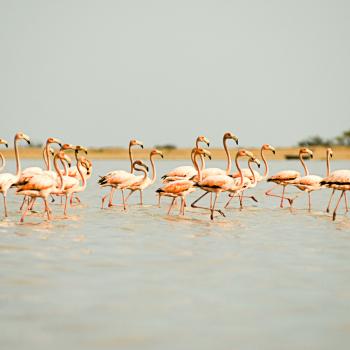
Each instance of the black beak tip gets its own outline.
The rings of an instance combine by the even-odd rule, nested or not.
[[[162,158],[165,158],[163,157],[165,156],[161,155]]]
[[[207,146],[210,147],[210,142],[209,143],[208,141]]]
[[[57,144],[61,147],[62,147],[62,144],[60,143]]]
[[[276,151],[274,150],[272,151],[275,156],[276,152]]]
[[[239,143],[237,139],[236,141],[236,145],[240,144]]]
[[[70,169],[71,166],[71,163],[69,161],[68,165]]]
[[[27,141],[27,142],[30,146],[31,142],[28,140]]]
[[[207,157],[211,160],[213,158],[210,156]]]
[[[258,164],[258,168],[260,168],[260,164]]]
[[[142,145],[140,145],[143,150],[144,146]]]
[[[313,155],[310,155],[310,158],[313,159]]]
[[[88,153],[88,151],[86,149],[85,152],[86,156]]]
[[[7,143],[5,144],[6,148],[8,148],[8,144]]]

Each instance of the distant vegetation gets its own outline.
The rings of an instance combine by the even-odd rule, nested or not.
[[[332,139],[323,139],[322,137],[318,136],[313,136],[306,139],[302,140],[298,143],[298,145],[303,147],[308,146],[331,146],[335,145],[350,146],[350,130],[348,130],[341,133],[343,134]]]
[[[165,144],[163,145],[155,145],[154,147],[158,149],[173,150],[177,149],[177,147],[175,145],[171,144]]]

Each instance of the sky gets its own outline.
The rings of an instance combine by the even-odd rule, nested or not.
[[[42,142],[48,137],[59,137],[65,142],[94,146],[126,146],[131,138],[138,138],[147,146],[174,144],[178,146],[192,146],[197,135],[203,134],[208,137],[214,146],[221,146],[223,132],[230,131],[239,137],[241,145],[258,146],[264,143],[280,146],[294,145],[306,137],[316,135],[331,138],[350,128],[350,0],[294,0],[248,0],[244,1],[202,0],[124,0],[59,0],[0,0],[0,137],[11,140],[16,131],[22,130],[36,142]]]

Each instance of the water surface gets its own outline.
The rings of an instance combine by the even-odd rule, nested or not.
[[[126,213],[120,207],[104,210],[99,209],[102,191],[96,184],[97,175],[113,169],[128,169],[128,163],[123,161],[95,161],[94,174],[85,193],[81,195],[82,205],[69,209],[70,219],[63,219],[62,208],[57,204],[52,204],[55,220],[51,222],[44,221],[40,215],[27,216],[25,224],[18,224],[19,214],[17,210],[20,200],[11,192],[9,196],[10,218],[0,222],[0,330],[1,349],[214,349],[319,349],[344,348],[350,341],[350,220],[341,207],[336,223],[324,211],[329,195],[327,189],[313,194],[314,209],[311,214],[306,211],[307,199],[304,194],[296,201],[294,210],[280,209],[276,198],[267,198],[263,195],[269,184],[262,184],[254,190],[259,203],[246,202],[247,208],[240,212],[236,201],[226,213],[227,218],[219,217],[211,223],[208,213],[188,208],[185,217],[177,217],[177,207],[172,216],[165,215],[170,199],[164,197],[161,208],[157,208],[154,191],[157,185],[145,192],[143,208],[137,206],[138,194],[133,199]],[[288,168],[298,169],[298,162],[271,162],[272,172]],[[162,174],[182,162],[158,161],[158,173]],[[310,164],[311,173],[324,174],[324,163],[315,161]],[[347,168],[348,162],[333,162],[333,168]],[[25,161],[24,166],[41,164],[35,161]],[[211,162],[211,166],[224,166],[224,162]],[[220,201],[221,207],[226,196],[222,195]],[[10,162],[8,169],[14,169],[14,163]],[[119,192],[115,203],[120,203]]]

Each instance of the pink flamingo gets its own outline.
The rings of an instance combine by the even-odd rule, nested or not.
[[[323,178],[317,175],[310,175],[305,163],[306,175],[295,180],[290,182],[290,184],[296,187],[300,190],[304,192],[307,192],[308,196],[308,210],[311,211],[311,192],[318,190],[321,188],[321,182]],[[330,157],[332,157],[332,151],[329,147],[326,151],[326,162],[327,176],[329,176],[330,168]],[[292,205],[293,201],[299,196],[297,196],[293,199],[292,199],[291,203]],[[311,156],[312,158],[312,153]]]
[[[196,166],[198,171],[198,175],[199,179],[194,186],[200,188],[206,192],[206,193],[210,192],[215,194],[214,200],[210,206],[211,215],[210,217],[213,221],[214,215],[215,207],[219,194],[227,191],[231,193],[235,193],[243,188],[244,184],[244,180],[242,172],[240,167],[238,163],[238,158],[246,156],[251,158],[255,158],[252,153],[244,149],[238,151],[235,158],[235,162],[237,167],[241,174],[240,180],[238,184],[231,176],[221,174],[217,175],[209,175],[203,179],[201,172],[197,163]],[[201,207],[194,205],[204,196],[200,196],[196,201],[191,204],[192,207],[197,208],[207,209],[209,208]],[[218,212],[224,216],[224,214],[220,211]]]
[[[327,169],[326,178],[332,175],[333,176],[338,174],[336,173],[340,172],[341,175],[343,171],[344,173],[344,170],[336,170],[331,173],[330,170],[330,158],[334,157],[333,156],[333,152],[329,147],[327,150]],[[332,188],[333,188],[326,210],[327,213],[329,213],[330,209],[330,204],[331,206],[332,199],[336,190],[337,189],[332,187],[332,185],[325,185],[325,187]],[[344,195],[345,205],[345,209],[347,213],[348,211],[348,205],[346,193],[345,191]]]
[[[193,180],[185,179],[176,180],[169,182],[165,183],[162,187],[155,191],[160,195],[165,196],[173,198],[170,206],[168,211],[168,215],[170,214],[171,210],[174,205],[176,198],[181,198],[181,203],[179,215],[184,215],[186,199],[187,195],[195,190],[194,186],[195,182]],[[198,147],[194,147],[191,153],[191,158],[198,173],[199,166],[196,160],[197,155],[201,157],[208,156],[211,160],[211,155],[209,151]]]
[[[132,176],[128,178],[117,186],[121,190],[122,194],[123,206],[124,210],[126,210],[126,203],[124,195],[124,190],[127,189],[133,191],[137,190],[142,187],[143,184],[147,182],[147,178],[148,166],[140,160],[135,160],[137,161],[134,161],[132,166],[133,170],[140,171],[144,173],[143,176],[139,176],[132,174]],[[136,167],[138,166],[142,167],[140,168]],[[142,201],[142,196],[141,199]]]
[[[333,222],[336,218],[336,212],[339,206],[341,200],[344,195],[345,195],[346,191],[350,190],[350,170],[339,170],[335,172],[334,172],[327,177],[323,179],[322,180],[320,184],[323,186],[337,190],[342,191],[335,208],[333,214]]]
[[[177,180],[188,179],[196,175],[197,173],[196,169],[192,166],[180,166],[170,171],[166,174],[161,177],[164,183]],[[210,146],[210,142],[209,141],[206,137],[201,135],[197,137],[195,144],[195,148],[199,148],[199,143],[203,143],[207,144],[208,148]],[[193,152],[191,152],[191,159],[193,162]],[[203,158],[202,161],[202,166],[204,166],[203,163]]]
[[[20,132],[15,135],[14,140],[14,145],[16,161],[16,173],[15,175],[10,173],[4,173],[0,174],[0,192],[2,193],[4,201],[4,209],[5,217],[9,216],[8,215],[7,208],[7,199],[6,201],[8,189],[13,185],[17,183],[20,178],[21,170],[21,166],[18,148],[17,142],[20,140],[24,140],[29,144],[30,144],[30,140],[28,136],[21,132]]]
[[[145,181],[140,182],[139,185],[135,184],[133,184],[132,188],[127,188],[131,190],[129,194],[125,200],[127,202],[128,198],[136,191],[138,190],[140,193],[140,205],[143,205],[143,200],[142,196],[143,190],[150,186],[151,185],[156,181],[156,170],[153,157],[157,155],[158,155],[162,158],[164,158],[163,153],[157,149],[153,149],[150,153],[150,157],[149,157],[152,169],[152,179],[147,176],[145,180]]]
[[[39,197],[43,199],[48,220],[51,220],[51,211],[49,207],[47,199],[50,194],[58,194],[62,192],[64,185],[64,181],[61,173],[58,167],[57,163],[58,159],[63,160],[70,162],[69,157],[65,155],[63,151],[59,151],[54,158],[54,166],[58,174],[60,181],[60,186],[58,187],[56,181],[49,174],[45,173],[33,175],[32,177],[28,178],[26,182],[18,186],[16,193],[18,195],[24,195],[32,198],[31,199],[28,204],[21,217],[20,222],[23,222],[25,217],[27,214],[35,199]]]
[[[290,184],[292,181],[296,180],[301,177],[300,172],[293,170],[285,170],[281,171],[267,179],[268,182],[274,182],[276,185],[269,190],[265,192],[265,195],[270,196],[281,198],[280,207],[283,208],[283,199],[287,199],[291,205],[292,203],[293,199],[285,197],[285,190],[286,186]],[[305,175],[307,175],[307,169],[305,163],[303,159],[303,155],[306,154],[312,157],[312,151],[306,148],[301,148],[299,151],[299,158],[302,165],[305,171]],[[272,190],[279,185],[283,186],[282,195],[272,194]]]
[[[142,142],[133,139],[129,143],[129,158],[131,166],[130,172],[122,170],[117,170],[109,172],[105,175],[99,177],[98,184],[102,187],[111,187],[109,196],[109,200],[108,207],[114,206],[113,202],[113,195],[115,191],[120,184],[125,181],[133,175],[133,158],[131,148],[138,145],[143,148]],[[108,194],[102,197],[102,202],[101,209],[103,209],[104,202],[108,195]]]
[[[236,145],[238,145],[238,137],[234,135],[234,134],[230,132],[226,132],[223,136],[223,145],[226,155],[227,161],[227,165],[225,170],[218,168],[205,168],[203,165],[201,173],[202,178],[213,175],[229,175],[231,168],[232,164],[231,155],[228,148],[227,141],[231,139],[235,141]],[[206,196],[209,192],[210,191],[207,191],[203,194],[197,199],[191,205],[198,202],[199,201]],[[198,180],[198,174],[197,177],[194,177],[193,180]],[[212,204],[212,196],[210,199],[210,203]],[[202,159],[202,164],[204,164],[204,162]]]
[[[1,162],[0,172],[4,169],[6,165],[6,161],[5,158],[2,153],[0,153],[0,157],[2,164]],[[7,148],[8,148],[8,144],[6,140],[0,138],[0,144],[4,144],[6,147]]]
[[[260,169],[260,161],[256,158],[249,158],[248,161],[248,169],[250,172],[250,176],[246,176],[249,174],[245,171],[246,169],[247,168],[242,169],[243,179],[244,177],[242,189],[234,193],[230,193],[229,196],[230,197],[229,201],[225,204],[224,209],[225,207],[226,209],[230,202],[233,198],[238,197],[240,201],[240,209],[243,209],[243,198],[245,197],[243,194],[245,190],[255,188],[258,182],[259,177],[262,178],[260,174],[255,170],[252,167],[252,163],[255,163]],[[247,198],[250,198],[257,202],[257,201],[254,196],[250,196]],[[239,179],[239,178],[235,176],[231,176],[235,179]]]
[[[269,167],[267,161],[265,157],[265,151],[271,151],[274,155],[276,151],[274,147],[268,144],[263,144],[260,151],[261,158],[264,163],[265,167],[265,170],[263,175],[261,175],[258,171],[254,170],[253,170],[255,178],[256,183],[266,180],[268,177],[269,171]],[[253,180],[252,171],[248,168],[243,168],[242,171],[244,177],[248,177],[249,179]],[[238,198],[240,199],[241,209],[243,204],[242,199],[245,198],[244,194],[244,190],[241,195]],[[224,207],[226,209],[231,201],[235,196],[230,195],[231,198],[229,200]],[[238,171],[234,173],[233,172],[232,177],[237,178],[239,177],[239,173]],[[246,198],[249,198],[256,202],[257,202],[257,199],[253,196],[249,196]]]

